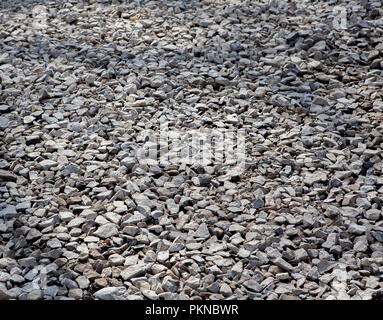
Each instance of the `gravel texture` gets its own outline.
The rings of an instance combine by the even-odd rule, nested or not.
[[[194,300],[281,299],[381,299],[383,295],[383,99],[383,6],[381,1],[239,1],[235,0],[175,1],[30,1],[6,0],[0,2],[0,299],[86,299],[137,300],[190,299]],[[204,128],[214,132],[242,129],[245,133],[246,160],[243,172],[234,171],[231,160],[176,163],[140,157],[137,150],[150,147],[165,121],[172,132],[187,134]],[[186,145],[174,143],[174,152],[182,152]]]

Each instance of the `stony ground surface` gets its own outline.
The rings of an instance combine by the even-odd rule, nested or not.
[[[0,3],[0,299],[377,299],[381,299],[383,279],[383,100],[383,6],[380,1],[188,1],[9,1]],[[231,163],[168,164],[158,161],[141,161],[136,151],[151,139],[143,129],[158,131],[158,124],[165,119],[175,130],[187,132],[201,128],[220,129],[246,129],[246,170],[239,174],[230,169]],[[346,11],[346,27],[339,18]]]

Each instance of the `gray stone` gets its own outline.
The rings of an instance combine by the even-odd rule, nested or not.
[[[1,116],[0,117],[0,130],[4,130],[8,128],[9,122],[8,118]]]
[[[357,252],[363,252],[367,251],[368,247],[368,243],[367,238],[366,236],[360,236],[355,238],[354,243],[353,250]]]
[[[0,178],[1,180],[10,181],[15,181],[17,180],[17,176],[13,173],[6,170],[0,169]]]
[[[139,264],[133,265],[130,266],[123,270],[120,275],[124,280],[130,280],[130,279],[144,275],[147,271],[148,270],[148,266],[146,264],[140,263]]]
[[[294,267],[290,264],[280,257],[277,258],[272,261],[275,265],[276,265],[284,270],[289,271],[287,272],[292,272],[294,269]]]
[[[39,239],[42,235],[42,233],[36,229],[32,228],[27,234],[26,236],[26,240],[31,241],[33,241]]]
[[[16,217],[18,214],[15,206],[13,205],[7,205],[5,208],[0,211],[0,217],[5,217],[3,218],[8,219]]]
[[[167,292],[176,292],[179,290],[180,286],[180,284],[178,280],[175,280],[168,276],[167,276],[163,279],[162,284],[162,288]]]
[[[107,223],[105,224],[100,226],[93,234],[93,235],[102,239],[105,239],[113,237],[118,235],[118,229],[115,224],[111,223]]]
[[[264,289],[263,288],[256,280],[251,279],[249,280],[245,280],[247,281],[243,282],[244,287],[249,290],[255,292],[260,292]]]
[[[194,234],[194,237],[197,238],[201,238],[206,239],[210,237],[210,233],[207,227],[206,223],[202,223],[198,228]]]
[[[126,295],[127,290],[125,287],[107,287],[99,290],[94,293],[94,297],[101,300],[123,300],[124,298],[125,293]]]

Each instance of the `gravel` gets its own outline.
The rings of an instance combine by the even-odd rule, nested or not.
[[[365,4],[355,0],[321,1],[237,1],[233,0],[173,1],[50,1],[39,4],[35,1],[3,0],[0,8],[0,299],[111,300],[217,299],[320,300],[350,299],[361,300],[381,299],[383,282],[383,110],[382,93],[383,49],[382,40],[383,4],[377,0]],[[236,138],[229,141],[220,138],[233,132]]]

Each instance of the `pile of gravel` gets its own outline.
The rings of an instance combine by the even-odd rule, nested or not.
[[[383,63],[383,6],[381,1],[259,1],[219,0],[187,1],[27,1],[7,0],[0,3],[0,299],[193,299],[380,299],[383,292],[383,123],[382,77]],[[155,148],[164,122],[171,132],[185,135],[207,129],[211,132],[244,132],[246,157],[242,171],[233,170],[233,160],[227,159],[182,163],[156,158],[143,159],[137,152],[143,148]],[[181,152],[188,145],[181,141],[175,150]]]

